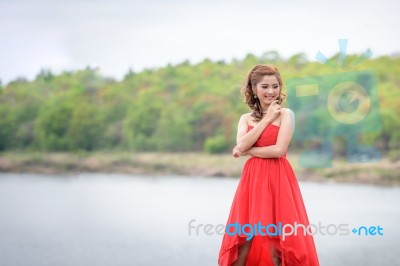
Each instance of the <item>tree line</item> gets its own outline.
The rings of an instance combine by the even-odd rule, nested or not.
[[[302,52],[284,60],[276,51],[270,51],[258,56],[248,53],[244,58],[228,61],[213,61],[206,59],[196,64],[185,61],[177,64],[135,72],[130,69],[121,81],[101,75],[100,69],[90,67],[76,71],[66,71],[56,74],[44,69],[39,72],[34,80],[29,81],[23,78],[18,78],[0,87],[0,151],[18,150],[37,151],[107,151],[114,150],[179,152],[186,151],[229,152],[235,144],[237,124],[241,113],[250,112],[239,93],[248,70],[258,63],[275,64],[281,71],[284,80],[296,77],[322,75],[332,72],[331,64],[324,64],[308,60]],[[362,137],[364,142],[380,147],[384,152],[398,153],[400,140],[400,56],[381,56],[363,62],[351,70],[373,69],[377,73],[380,110],[382,121],[382,128],[381,132],[365,133]],[[358,59],[360,55],[351,55],[346,58],[349,65]],[[329,57],[329,62],[334,63],[339,60],[340,54]],[[302,143],[292,143],[293,150],[301,147]]]

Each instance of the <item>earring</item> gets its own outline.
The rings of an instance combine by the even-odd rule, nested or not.
[[[255,100],[257,97],[255,94],[254,96]]]

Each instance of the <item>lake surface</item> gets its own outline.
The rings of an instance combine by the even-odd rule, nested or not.
[[[69,265],[73,266],[132,265],[199,266],[216,265],[222,236],[214,231],[206,235],[202,226],[214,227],[220,224],[225,225],[239,179],[193,177],[159,176],[155,177],[102,174],[83,174],[76,176],[44,176],[29,174],[0,174],[0,266],[42,266]],[[300,185],[310,222],[314,224],[331,225],[331,233],[334,225],[347,224],[349,229],[362,226],[379,226],[383,228],[383,235],[324,235],[316,234],[314,238],[321,265],[400,265],[400,254],[399,250],[400,238],[400,188],[394,188],[359,185],[301,182]],[[189,232],[189,221],[196,228]]]

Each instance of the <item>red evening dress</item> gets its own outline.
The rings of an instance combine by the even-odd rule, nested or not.
[[[305,234],[303,228],[297,228],[297,234],[282,236],[279,232],[279,225],[291,224],[293,228],[296,223],[307,227],[309,223],[307,214],[298,183],[292,168],[285,155],[280,158],[267,158],[251,157],[245,162],[242,173],[232,204],[227,224],[251,225],[260,224],[264,226],[273,224],[277,227],[269,227],[268,231],[263,230],[263,235],[254,233],[251,248],[247,257],[246,266],[274,266],[271,254],[281,259],[282,266],[318,266],[319,262],[312,234],[315,230],[310,227],[310,233]],[[249,235],[239,234],[240,229],[234,234],[234,228],[229,228],[230,234],[224,233],[219,253],[218,266],[229,266],[238,259],[238,246],[243,244]],[[253,146],[260,147],[276,144],[278,134],[280,127],[269,123]],[[285,228],[286,232],[290,232],[291,228]],[[248,227],[244,232],[250,232]],[[248,126],[249,131],[253,126]]]

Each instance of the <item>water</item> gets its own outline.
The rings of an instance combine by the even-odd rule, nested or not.
[[[215,227],[219,224],[224,225],[227,219],[238,179],[201,178],[168,176],[148,177],[102,174],[84,174],[77,176],[44,176],[29,174],[0,174],[0,266],[25,266],[68,265],[75,266],[130,265],[151,266],[155,265],[176,266],[182,265],[199,266],[216,265],[222,235],[215,233]],[[311,224],[320,222],[324,225],[346,223],[350,228],[364,226],[383,226],[383,236],[357,236],[353,234],[342,236],[315,235],[314,237],[321,265],[400,265],[400,257],[397,246],[400,241],[400,189],[362,185],[309,183],[300,183],[301,189]],[[196,228],[189,233],[189,221]],[[207,235],[203,229],[207,224],[210,231]]]

